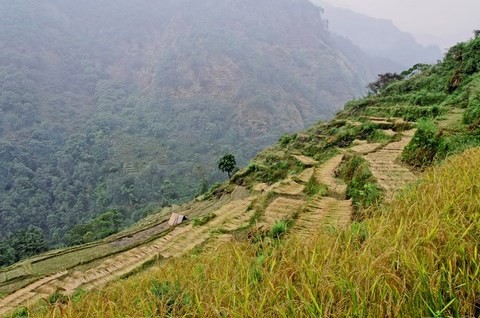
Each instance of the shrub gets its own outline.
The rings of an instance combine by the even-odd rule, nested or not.
[[[270,232],[272,238],[273,237],[275,239],[279,239],[284,236],[287,232],[288,228],[288,222],[284,221],[277,221],[272,228]]]
[[[417,167],[422,169],[432,164],[434,160],[440,145],[440,141],[439,130],[433,121],[429,120],[423,120],[418,123],[417,128],[418,128],[412,140],[405,148],[402,154],[403,161],[412,166]]]
[[[422,106],[426,106],[430,105],[437,104],[445,100],[446,96],[446,94],[442,93],[432,93],[423,91],[416,94],[412,96],[411,102],[416,105]]]
[[[296,134],[291,135],[285,134],[279,139],[279,144],[284,147],[288,145],[294,141],[296,140]]]
[[[356,212],[354,216],[356,220],[364,218],[360,216],[360,210],[365,209],[380,202],[383,197],[383,191],[378,185],[370,170],[368,163],[361,157],[355,154],[354,156],[346,157],[338,170],[338,175],[347,183],[347,198],[352,199]]]
[[[480,119],[480,99],[477,98],[469,102],[468,107],[465,112],[463,116],[463,122],[466,124],[472,124],[477,123]]]

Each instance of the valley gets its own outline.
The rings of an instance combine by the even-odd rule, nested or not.
[[[299,154],[291,154],[292,158],[298,161],[305,169],[271,185],[261,183],[253,185],[251,191],[241,186],[229,185],[230,189],[219,198],[197,200],[185,205],[165,209],[152,219],[143,221],[140,225],[126,233],[122,233],[92,246],[79,247],[69,250],[56,252],[27,261],[1,271],[0,291],[12,293],[0,300],[0,316],[19,306],[28,306],[57,292],[67,295],[73,295],[79,289],[87,291],[102,287],[113,280],[125,277],[150,263],[161,265],[163,260],[182,256],[206,244],[212,245],[217,240],[233,239],[233,234],[240,229],[255,228],[260,231],[269,231],[277,222],[292,220],[293,226],[289,234],[307,239],[319,231],[343,228],[350,224],[354,208],[351,201],[346,199],[346,185],[336,177],[336,172],[342,162],[343,154],[336,155],[322,164],[310,157]],[[364,142],[361,149],[357,146],[337,149],[341,153],[355,153],[365,157],[372,167],[372,172],[389,197],[404,185],[415,180],[414,174],[405,169],[392,169],[404,148],[412,138],[414,130],[394,133],[400,137],[400,141],[381,144]],[[191,221],[171,229],[166,223],[171,212],[185,215],[191,220],[214,213],[215,217],[206,224],[197,226]],[[305,186],[312,178],[319,184],[327,187],[324,193],[309,195],[305,193]],[[255,208],[254,201],[269,201],[263,212]],[[48,273],[47,270],[61,270],[53,264],[68,266],[65,271]],[[390,124],[395,123],[396,118],[385,118],[384,121]],[[77,260],[67,265],[62,259]],[[43,277],[34,278],[41,272],[40,268],[44,269]],[[93,250],[96,255],[88,255]]]

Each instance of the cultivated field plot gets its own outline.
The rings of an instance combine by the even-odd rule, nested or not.
[[[366,155],[365,158],[369,163],[371,168],[372,173],[377,180],[379,184],[385,191],[387,200],[392,198],[395,191],[416,179],[415,175],[407,168],[398,163],[398,160],[405,146],[410,142],[415,131],[411,130],[403,133],[401,140],[397,142],[393,142],[387,145],[378,151]]]
[[[191,217],[214,212],[216,217],[205,225],[196,227],[191,225],[181,226],[171,229],[166,223],[168,216],[160,223],[109,238],[107,241],[51,253],[27,261],[2,271],[2,285],[6,293],[13,292],[0,300],[0,316],[18,306],[32,304],[42,298],[46,298],[58,290],[65,294],[71,294],[78,288],[89,290],[99,287],[121,276],[128,274],[149,261],[179,256],[191,250],[211,237],[211,232],[215,230],[234,230],[247,225],[254,211],[248,211],[248,207],[254,197],[241,198],[247,193],[240,188],[234,191],[229,195],[217,200],[191,203],[173,210]]]

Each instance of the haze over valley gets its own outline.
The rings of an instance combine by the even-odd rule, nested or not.
[[[259,151],[287,133],[297,132],[321,120],[329,120],[348,100],[366,95],[366,86],[381,73],[402,70],[418,62],[433,62],[441,56],[438,48],[419,45],[412,37],[385,21],[371,18],[319,2],[322,8],[304,0],[223,1],[219,0],[136,1],[88,0],[80,2],[71,0],[20,1],[6,0],[0,2],[0,238],[11,241],[9,246],[21,246],[30,234],[42,238],[40,246],[19,253],[5,252],[5,265],[49,248],[91,242],[116,232],[164,206],[184,202],[205,191],[226,177],[216,167],[217,160],[226,153],[234,153],[241,168]]]

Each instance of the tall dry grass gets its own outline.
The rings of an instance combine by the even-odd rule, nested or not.
[[[480,313],[480,259],[478,251],[480,240],[480,150],[471,150],[426,173],[422,181],[404,191],[390,204],[372,212],[373,217],[361,223],[355,223],[343,231],[319,234],[308,242],[297,240],[292,232],[284,241],[239,242],[223,244],[215,250],[170,261],[160,267],[154,268],[123,281],[119,281],[98,292],[88,293],[69,302],[32,309],[31,317],[266,317],[478,317]]]

